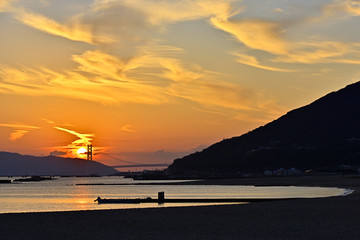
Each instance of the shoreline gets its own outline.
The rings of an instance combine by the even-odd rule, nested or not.
[[[99,238],[108,239],[112,238],[135,239],[270,239],[360,239],[360,193],[360,178],[336,176],[311,176],[307,177],[248,178],[244,179],[224,179],[189,182],[187,184],[245,185],[288,186],[302,186],[335,187],[355,190],[350,195],[310,199],[297,199],[289,201],[282,201],[260,202],[248,204],[215,205],[209,206],[126,209],[71,211],[67,212],[15,213],[0,214],[0,223],[2,227],[1,239],[56,239],[60,238],[75,239],[87,238],[92,239]]]

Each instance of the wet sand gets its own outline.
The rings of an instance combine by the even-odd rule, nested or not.
[[[252,178],[193,182],[190,184],[225,184],[270,186],[275,185],[314,186],[349,188],[356,191],[347,196],[313,199],[305,199],[285,201],[262,202],[246,204],[215,206],[144,209],[112,210],[67,212],[7,214],[0,214],[0,239],[155,239],[308,239],[360,239],[360,178],[336,176],[310,177]]]

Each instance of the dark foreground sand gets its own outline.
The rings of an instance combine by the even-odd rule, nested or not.
[[[202,182],[208,184],[237,184],[260,185],[286,185],[309,186],[343,187],[355,190],[353,194],[347,196],[316,199],[306,199],[285,201],[265,202],[237,205],[148,209],[91,211],[44,213],[0,214],[0,239],[138,239],[254,239],[360,239],[360,178],[354,178],[338,176],[330,177],[311,177],[251,179],[221,180]]]

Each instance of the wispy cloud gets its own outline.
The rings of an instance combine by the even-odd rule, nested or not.
[[[165,99],[162,96],[160,89],[155,86],[133,82],[134,83],[128,83],[120,78],[114,79],[109,79],[104,68],[104,75],[98,73],[90,74],[86,72],[82,73],[77,70],[62,72],[54,71],[46,68],[34,69],[29,69],[24,67],[14,68],[3,66],[0,75],[0,92],[5,93],[13,93],[34,96],[38,95],[49,96],[61,96],[80,99],[106,104],[114,103],[133,102],[152,104],[158,104]]]
[[[294,43],[291,51],[286,55],[281,55],[275,58],[274,61],[292,63],[303,63],[307,64],[320,63],[334,63],[332,62],[345,63],[358,64],[360,58],[354,57],[358,59],[353,59],[346,55],[356,54],[360,53],[360,49],[357,43],[346,43],[331,41],[324,41],[318,40],[316,41],[300,42]]]
[[[239,1],[233,0],[194,0],[172,1],[142,0],[132,1],[128,0],[124,1],[114,0],[112,1],[106,0],[95,2],[94,9],[97,11],[102,11],[111,9],[115,9],[126,6],[143,12],[151,25],[160,25],[182,21],[194,20],[203,18],[207,18],[215,16],[221,19],[226,19],[237,14],[241,11],[241,8],[233,8],[232,3]]]
[[[39,129],[41,128],[36,126],[24,124],[12,123],[0,123],[0,127],[16,128],[23,129]]]
[[[28,12],[22,9],[16,11],[16,19],[22,23],[41,31],[54,35],[66,38],[75,41],[85,42],[90,44],[105,43],[113,42],[114,40],[108,36],[101,35],[94,35],[92,31],[91,25],[86,25],[82,23],[79,19],[75,17],[66,23],[62,24],[52,19],[42,15]]]
[[[70,98],[83,99],[104,104],[119,104],[131,102],[135,103],[155,105],[185,101],[190,101],[207,109],[216,108],[212,111],[223,111],[227,109],[233,111],[244,111],[260,109],[258,101],[264,101],[264,96],[250,89],[245,88],[238,84],[226,81],[224,74],[207,70],[198,65],[182,62],[179,58],[179,54],[182,54],[182,50],[171,46],[152,45],[141,48],[136,56],[125,60],[99,50],[89,51],[82,54],[73,56],[74,62],[78,64],[74,69],[63,72],[59,72],[44,68],[36,69],[19,68],[15,69],[3,66],[0,76],[0,87],[7,89],[0,92],[39,96],[44,95],[64,96]]]
[[[148,40],[143,36],[150,34],[154,31],[161,31],[169,24],[177,22],[207,18],[215,16],[220,19],[226,19],[240,12],[239,8],[235,9],[231,4],[236,0],[223,0],[219,1],[211,0],[187,0],[174,2],[168,1],[154,1],[142,0],[132,1],[126,0],[122,1],[116,0],[111,1],[107,0],[96,1],[90,10],[73,16],[63,23],[57,21],[44,15],[30,12],[22,8],[16,9],[15,14],[15,18],[19,21],[35,29],[54,35],[77,41],[93,44],[106,44],[124,42],[129,46],[137,42],[143,42]],[[5,6],[6,1],[2,4]]]
[[[334,2],[327,4],[322,8],[324,15],[323,17],[330,17],[336,15],[336,14],[347,13],[352,16],[359,16],[360,14],[360,2],[357,0],[335,0]]]
[[[9,140],[12,141],[16,141],[20,139],[26,134],[30,132],[31,130],[40,129],[40,127],[25,124],[11,123],[0,123],[0,127],[12,128],[13,129],[9,136]]]
[[[311,17],[307,16],[300,20],[298,19],[290,21],[289,20],[275,21],[256,18],[242,18],[238,16],[236,19],[221,19],[216,17],[212,17],[210,22],[215,27],[230,34],[239,42],[245,45],[245,47],[251,50],[260,50],[273,55],[272,63],[301,63],[305,64],[328,63],[358,64],[360,58],[358,56],[359,50],[358,43],[324,40],[320,37],[315,38],[310,36],[303,36],[303,41],[290,40],[288,33],[293,28],[300,24],[307,25],[324,20],[335,14],[342,13],[347,13],[353,16],[360,14],[360,2],[352,0],[339,0],[329,4],[325,4],[322,9],[322,15],[319,17]],[[240,54],[236,60],[237,62],[262,69],[271,71],[288,72],[293,71],[281,68],[265,66],[260,64],[257,57]]]
[[[73,130],[66,129],[61,127],[53,127],[58,130],[66,132],[73,135],[77,137],[78,139],[72,142],[72,145],[75,146],[87,146],[85,145],[90,144],[94,136],[94,134],[87,134],[79,133]]]
[[[358,43],[354,43],[335,41],[316,39],[310,39],[307,41],[291,41],[282,36],[284,31],[281,27],[280,23],[257,21],[220,21],[214,18],[211,22],[218,28],[235,36],[238,41],[242,43],[250,49],[260,50],[274,55],[269,59],[274,63],[301,63],[306,64],[329,63],[356,64],[360,63],[359,55],[360,51]],[[237,62],[265,70],[283,72],[295,72],[299,70],[290,70],[282,68],[266,66],[260,63],[256,57],[242,54],[234,54],[239,57],[236,60]]]
[[[280,55],[288,53],[288,47],[286,41],[285,42],[282,37],[283,33],[279,23],[257,19],[231,20],[224,20],[217,18],[211,18],[211,22],[215,27],[220,29],[233,35],[236,39],[248,47],[252,49],[261,50],[271,53]]]
[[[0,86],[8,90],[3,92],[13,92],[28,95],[58,95],[84,99],[104,103],[116,103],[133,102],[147,104],[162,104],[180,98],[190,100],[207,106],[212,105],[235,109],[244,109],[249,97],[253,102],[255,94],[235,84],[231,84],[222,80],[218,80],[219,74],[209,71],[198,66],[185,64],[172,56],[166,51],[155,47],[153,51],[149,49],[142,51],[140,55],[125,62],[118,58],[100,51],[89,51],[81,55],[74,55],[72,59],[79,64],[76,69],[62,73],[43,68],[38,70],[30,69],[15,69],[3,67],[1,76]],[[172,53],[177,54],[177,51]]]
[[[4,12],[10,10],[12,7],[12,2],[16,1],[14,0],[0,0],[0,12]]]
[[[129,124],[125,125],[120,128],[121,131],[133,133],[137,131],[133,128],[133,126]]]
[[[358,16],[360,15],[360,1],[356,0],[348,0],[344,2],[345,7],[345,11],[351,14],[351,15]]]
[[[56,122],[48,119],[46,118],[42,118],[42,120],[49,124],[56,124]]]
[[[262,69],[270,71],[281,72],[294,72],[295,70],[286,69],[278,68],[267,66],[260,64],[256,58],[256,57],[244,54],[233,54],[237,57],[236,61],[243,64],[248,65],[253,67]]]
[[[28,130],[14,130],[14,131],[10,133],[9,139],[12,141],[15,141],[22,138],[25,134],[29,132]]]

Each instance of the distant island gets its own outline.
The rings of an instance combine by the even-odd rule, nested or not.
[[[75,158],[65,158],[53,156],[39,157],[35,156],[21,155],[16,153],[0,152],[0,176],[101,176],[114,174],[119,172],[115,169],[95,161],[91,161]]]
[[[278,119],[241,136],[225,139],[199,152],[194,153],[175,160],[166,171],[170,176],[194,176],[198,177],[244,175],[278,175],[282,174],[286,175],[317,172],[337,173],[347,171],[357,171],[360,167],[360,81],[335,92],[331,93],[306,106],[291,111]]]

